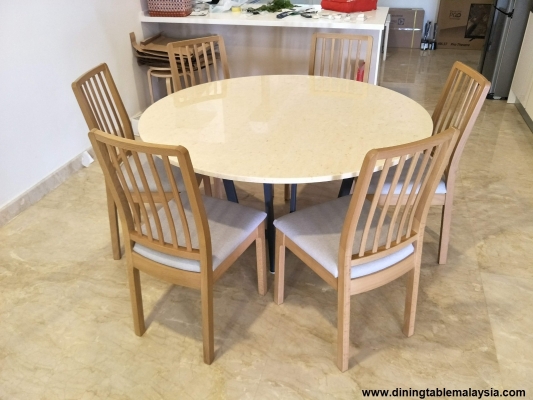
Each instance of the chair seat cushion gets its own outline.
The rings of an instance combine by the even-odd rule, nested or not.
[[[274,221],[274,225],[279,229],[297,245],[319,263],[336,278],[338,277],[338,256],[341,233],[351,197],[346,196],[322,204],[310,207],[282,217]],[[387,268],[404,259],[413,253],[415,249],[411,244],[394,253],[377,260],[351,267],[351,279],[371,274]],[[362,234],[370,208],[371,203],[365,200],[357,228],[353,248],[353,254],[358,253],[362,238]],[[378,208],[373,219],[367,243],[371,242],[365,250],[370,250],[375,233],[381,210]],[[390,218],[386,217],[378,244],[385,245]]]
[[[228,201],[202,196],[203,201],[207,216],[211,237],[213,270],[217,268],[259,225],[266,218],[266,213]],[[170,255],[152,249],[146,246],[135,243],[133,251],[153,261],[175,268],[187,271],[200,272],[200,262]],[[191,236],[192,248],[199,248],[197,231],[187,194],[182,194],[181,196]],[[158,214],[164,229],[163,234],[166,242],[172,242],[165,212],[162,208]],[[173,220],[179,221],[178,209],[173,199],[169,204]],[[185,244],[183,231],[177,228],[178,243]],[[152,232],[157,231],[153,227]]]
[[[140,152],[139,157],[143,170],[146,176],[147,182],[149,187],[149,191],[156,192],[157,188],[146,154]],[[158,173],[161,178],[161,182],[164,192],[172,192],[171,186],[167,179],[167,176],[163,162],[159,157],[154,157],[154,164]],[[137,186],[140,192],[146,192],[143,184],[137,167],[134,159],[131,155],[128,159],[130,167],[132,170]],[[185,187],[181,171],[179,167],[172,165],[172,170],[178,190],[180,192],[185,191]],[[126,179],[129,191],[133,190],[132,184],[129,179],[126,170],[126,166],[122,163],[121,169]]]
[[[413,159],[411,158],[406,161],[398,182],[395,189],[394,194],[400,194],[410,166]],[[396,171],[397,166],[392,166],[389,170],[385,182],[383,186],[382,193],[388,193]],[[378,184],[380,176],[380,173],[374,173],[371,179],[368,191],[369,194],[375,194]],[[409,194],[412,188],[414,179],[416,177],[422,162],[423,158],[422,156],[418,158],[416,166],[412,176],[412,180],[407,188],[406,193]],[[445,194],[447,193],[445,180],[441,178],[435,192],[437,194]]]

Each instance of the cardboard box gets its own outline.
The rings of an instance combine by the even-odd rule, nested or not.
[[[461,49],[482,49],[484,45],[489,24],[489,20],[492,4],[491,0],[441,0],[440,5],[438,19],[437,48],[444,49],[448,48]]]
[[[418,48],[420,47],[424,17],[424,9],[394,8],[390,8],[389,13],[391,20],[389,28],[389,33],[388,46],[391,47]]]

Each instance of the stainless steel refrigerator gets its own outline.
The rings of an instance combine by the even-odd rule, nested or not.
[[[513,77],[515,70],[530,11],[533,10],[533,0],[494,0],[489,20],[490,21],[486,41],[479,65],[479,70],[492,84],[487,98],[498,99],[506,99],[509,94]]]

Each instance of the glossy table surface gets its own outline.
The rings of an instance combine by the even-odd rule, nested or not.
[[[162,99],[151,106],[144,112],[139,122],[139,132],[142,140],[160,144],[181,145],[189,149],[195,172],[224,179],[260,183],[305,183],[335,180],[357,176],[365,155],[370,149],[401,144],[431,136],[432,118],[422,106],[403,95],[382,87],[344,79],[294,75],[281,76],[257,76],[231,79],[204,84],[185,89]]]

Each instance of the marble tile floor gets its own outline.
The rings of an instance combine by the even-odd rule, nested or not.
[[[531,316],[533,300],[533,173],[533,136],[514,107],[501,101],[487,101],[465,150],[458,179],[448,265],[436,265],[440,209],[432,209],[426,233],[415,336],[406,338],[401,331],[405,285],[402,279],[368,293],[352,297],[350,370],[341,374],[335,364],[336,334],[336,293],[292,255],[287,256],[286,303],[277,307],[272,300],[273,276],[269,276],[269,292],[262,298],[256,291],[253,247],[215,285],[215,362],[209,367],[202,362],[199,292],[172,286],[142,274],[143,293],[148,330],[140,339],[133,332],[124,260],[114,261],[111,256],[102,173],[96,163],[82,171],[0,229],[0,399],[362,399],[362,389],[427,388],[526,389],[528,398],[533,398],[533,320]],[[440,50],[431,52],[391,49],[381,75],[381,84],[411,97],[432,111],[452,63],[457,59],[476,66],[479,52]],[[338,182],[299,186],[298,208],[336,197]],[[262,189],[260,185],[237,184],[240,202],[262,209]],[[281,186],[276,188],[276,212],[278,216],[288,211]]]

